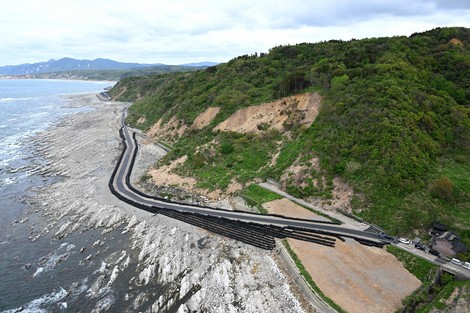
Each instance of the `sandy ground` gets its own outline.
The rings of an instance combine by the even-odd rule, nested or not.
[[[42,148],[41,153],[49,162],[45,168],[38,169],[38,173],[61,177],[60,181],[39,191],[31,203],[36,211],[42,213],[45,222],[41,230],[38,224],[31,232],[30,237],[33,241],[47,233],[53,233],[58,239],[65,240],[70,233],[80,232],[80,236],[87,236],[86,230],[91,228],[102,229],[102,237],[98,238],[99,246],[109,247],[107,234],[119,227],[132,236],[129,242],[110,254],[123,257],[102,260],[97,252],[83,253],[83,258],[77,266],[91,262],[105,262],[106,266],[97,279],[89,282],[89,297],[99,297],[101,306],[95,311],[106,311],[112,303],[112,295],[126,295],[129,306],[122,311],[181,312],[302,312],[311,310],[309,304],[301,305],[302,299],[291,283],[274,253],[255,248],[160,215],[154,216],[123,203],[111,194],[108,188],[108,181],[121,150],[118,132],[120,115],[124,105],[119,103],[101,102],[91,95],[71,97],[70,103],[74,106],[91,106],[94,110],[68,117],[49,130],[37,136],[36,141]],[[129,289],[115,291],[115,282],[120,281],[122,272],[136,266],[134,276],[124,284]],[[154,288],[141,289],[147,286],[167,286],[171,292],[161,294]],[[174,307],[182,297],[186,302]],[[151,306],[141,307],[149,302]]]
[[[302,261],[305,267],[324,294],[350,313],[371,312],[393,312],[401,306],[401,300],[421,285],[420,281],[405,269],[395,257],[382,249],[364,246],[352,240],[348,240],[344,243],[337,240],[335,249],[297,240],[289,239],[289,244]]]
[[[337,239],[335,248],[331,248],[293,239],[287,239],[290,245],[314,280],[324,294],[350,313],[357,312],[393,312],[401,306],[401,300],[420,286],[421,282],[406,270],[394,256],[381,249],[364,246],[352,240],[343,242]],[[286,199],[282,199],[269,202],[262,205],[271,213],[280,214],[294,217],[319,219],[317,215]]]
[[[283,199],[276,200],[269,202],[263,204],[263,208],[265,208],[269,213],[282,215],[290,217],[319,220],[323,220],[327,221],[328,219],[316,214],[313,212],[308,210],[285,198],[281,198]]]

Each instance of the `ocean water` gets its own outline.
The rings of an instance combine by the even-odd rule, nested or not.
[[[119,292],[109,292],[100,298],[93,300],[86,293],[93,279],[103,271],[103,264],[91,261],[89,266],[79,267],[75,265],[84,257],[78,250],[82,247],[90,247],[94,244],[90,239],[99,237],[100,230],[90,230],[86,236],[70,236],[64,240],[55,240],[50,234],[33,241],[28,236],[37,221],[41,218],[39,214],[25,214],[30,207],[25,199],[34,196],[34,188],[53,183],[55,178],[48,178],[34,173],[31,169],[39,167],[46,161],[35,153],[35,147],[30,141],[34,134],[43,130],[67,115],[92,108],[73,108],[69,106],[64,95],[100,92],[112,82],[97,82],[50,80],[0,80],[0,312],[89,312],[95,307],[97,301],[120,303],[115,299],[120,297]],[[118,228],[112,235],[116,245],[121,245],[126,239]],[[122,281],[127,282],[132,273],[123,273]]]
[[[20,200],[26,190],[33,186],[44,183],[43,177],[31,175],[27,168],[33,165],[39,165],[43,160],[33,157],[33,148],[28,139],[34,134],[45,129],[65,115],[87,109],[87,108],[76,109],[68,107],[64,95],[99,92],[113,83],[106,82],[71,81],[62,80],[0,80],[0,215],[0,230],[13,221],[21,211],[23,206]]]

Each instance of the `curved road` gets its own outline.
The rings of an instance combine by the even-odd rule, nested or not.
[[[120,131],[125,148],[116,168],[109,186],[115,194],[122,200],[136,206],[151,212],[156,212],[160,209],[165,209],[189,213],[196,213],[205,216],[209,216],[263,225],[273,225],[282,227],[299,228],[317,231],[322,231],[332,233],[336,235],[353,238],[370,240],[378,243],[382,243],[381,236],[375,233],[349,228],[335,224],[326,224],[322,222],[290,218],[276,215],[268,215],[237,211],[230,211],[180,203],[171,202],[146,195],[135,189],[130,183],[130,175],[135,159],[137,148],[134,131],[130,130],[127,126],[123,125]]]

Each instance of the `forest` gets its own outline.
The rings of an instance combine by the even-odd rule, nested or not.
[[[290,164],[300,157],[306,165],[313,155],[320,159],[321,172],[312,169],[311,177],[319,177],[322,183],[316,186],[309,181],[301,187],[293,183],[286,186],[287,191],[299,197],[331,197],[332,179],[340,176],[354,188],[355,196],[352,201],[354,213],[396,235],[424,233],[433,221],[439,220],[458,232],[466,244],[470,245],[470,28],[439,28],[409,36],[342,41],[336,40],[275,47],[268,52],[236,57],[228,62],[190,73],[174,73],[124,78],[110,92],[119,101],[136,101],[129,109],[128,123],[146,131],[161,118],[165,122],[176,116],[183,124],[191,125],[195,118],[208,107],[221,107],[212,123],[203,129],[187,131],[184,136],[172,142],[174,148],[162,162],[168,162],[192,151],[179,171],[197,178],[200,187],[225,189],[233,179],[248,186],[253,180],[269,177],[279,179]],[[241,108],[255,105],[306,92],[317,92],[324,98],[316,121],[308,129],[294,124],[288,126],[288,134],[272,131],[256,135],[211,131],[215,126]],[[215,153],[204,154],[199,148],[211,142],[219,143]],[[268,166],[275,149],[280,151],[276,164]]]

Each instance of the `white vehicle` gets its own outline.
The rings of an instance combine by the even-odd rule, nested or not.
[[[470,270],[470,263],[468,262],[464,262],[462,266],[463,268],[468,269]]]
[[[397,239],[399,240],[399,242],[409,245],[407,244],[410,244],[411,241],[409,239],[405,238],[401,238]]]
[[[462,262],[458,259],[454,258],[450,261],[453,263],[457,265],[462,265]]]

